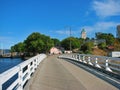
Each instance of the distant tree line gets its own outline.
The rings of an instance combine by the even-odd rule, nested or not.
[[[31,34],[22,42],[20,42],[11,47],[11,52],[25,53],[35,55],[38,53],[48,53],[51,47],[55,46],[56,47],[62,47],[66,50],[70,50],[70,47],[73,52],[76,48],[77,49],[79,53],[87,53],[91,54],[92,50],[92,49],[94,46],[94,42],[91,41],[95,39],[94,38],[90,39],[91,38],[86,38],[85,40],[81,38],[71,37],[66,38],[61,41],[55,38],[51,38],[48,36],[41,34],[39,32],[35,32]],[[98,47],[102,49],[106,49],[107,46],[113,45],[116,48],[113,50],[120,50],[120,40],[115,38],[111,33],[96,33],[96,39],[103,39],[107,42],[103,42],[99,44],[98,43]],[[90,42],[85,42],[88,41]],[[71,47],[70,45],[71,42]]]

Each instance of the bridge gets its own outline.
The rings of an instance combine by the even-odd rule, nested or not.
[[[120,60],[119,58],[115,58],[90,55],[78,54],[65,54],[58,56],[59,55],[47,56],[44,54],[40,54],[20,64],[1,74],[0,75],[0,90],[116,90],[120,89]]]

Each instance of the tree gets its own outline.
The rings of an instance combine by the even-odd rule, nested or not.
[[[88,42],[84,43],[81,47],[80,50],[87,54],[87,53],[91,54],[92,50],[92,49],[94,46],[93,42]]]
[[[46,36],[37,32],[33,32],[35,33],[30,34],[23,43],[21,42],[17,44],[15,44],[15,45],[11,47],[11,52],[15,52],[24,53],[25,51],[25,56],[28,55],[26,56],[31,55],[36,55],[38,53],[45,53],[49,52],[50,48],[54,46],[54,43],[52,39],[48,36]]]
[[[53,46],[53,42],[50,38],[49,36],[46,36],[37,32],[35,32],[33,33],[27,37],[28,38],[24,41],[26,50],[27,52],[32,53],[35,55],[37,53],[43,53],[44,51],[44,53],[49,51],[49,49]]]
[[[37,51],[35,50],[39,50],[39,47],[37,47],[40,43],[41,42],[42,44],[42,41],[39,41],[40,37],[40,33],[36,32],[34,33],[33,33],[27,37],[27,38],[24,42],[25,44],[26,52],[31,52],[32,53],[33,51],[34,55]]]
[[[66,50],[70,50],[70,40],[71,42],[71,46],[72,50],[80,47],[80,44],[79,39],[72,37],[68,37],[70,38],[67,38],[61,41],[61,46]]]
[[[114,36],[110,33],[106,34],[108,33],[96,33],[96,38],[99,39],[105,39],[106,40],[106,44],[109,45],[113,45],[113,44],[115,40]]]
[[[87,36],[85,40],[86,41],[90,40],[89,36],[88,38]]]
[[[24,46],[25,48],[25,44],[21,42],[17,43],[19,44],[15,44],[15,45],[11,47],[11,52],[16,52],[21,53],[25,51]]]
[[[106,48],[106,44],[107,43],[103,42],[99,44],[98,43],[98,47],[101,49],[105,49]]]
[[[60,41],[58,39],[54,38],[52,39],[54,43],[54,46],[60,46]]]
[[[114,50],[119,51],[120,51],[120,40],[119,39],[115,39],[114,46]]]

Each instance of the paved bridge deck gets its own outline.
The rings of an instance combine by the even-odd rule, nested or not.
[[[57,56],[50,56],[44,60],[40,65],[29,82],[25,88],[25,90],[117,90],[117,88],[116,88],[103,80],[100,79],[86,71],[85,71],[82,69],[66,61],[61,59],[57,59]]]

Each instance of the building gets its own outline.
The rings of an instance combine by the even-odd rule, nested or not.
[[[101,43],[106,43],[106,40],[104,39],[97,39],[93,40],[94,45],[96,46]]]
[[[117,38],[120,38],[120,25],[118,25],[117,27],[117,31],[116,33],[117,35],[116,34]]]
[[[84,42],[93,42],[94,46],[98,46],[98,44],[102,43],[106,43],[106,40],[104,39],[96,39],[92,40],[88,40]]]
[[[63,52],[61,50],[55,47],[52,47],[50,50],[50,54],[61,54]]]
[[[86,37],[86,33],[85,29],[82,29],[81,34],[81,38],[86,39],[87,35]]]

